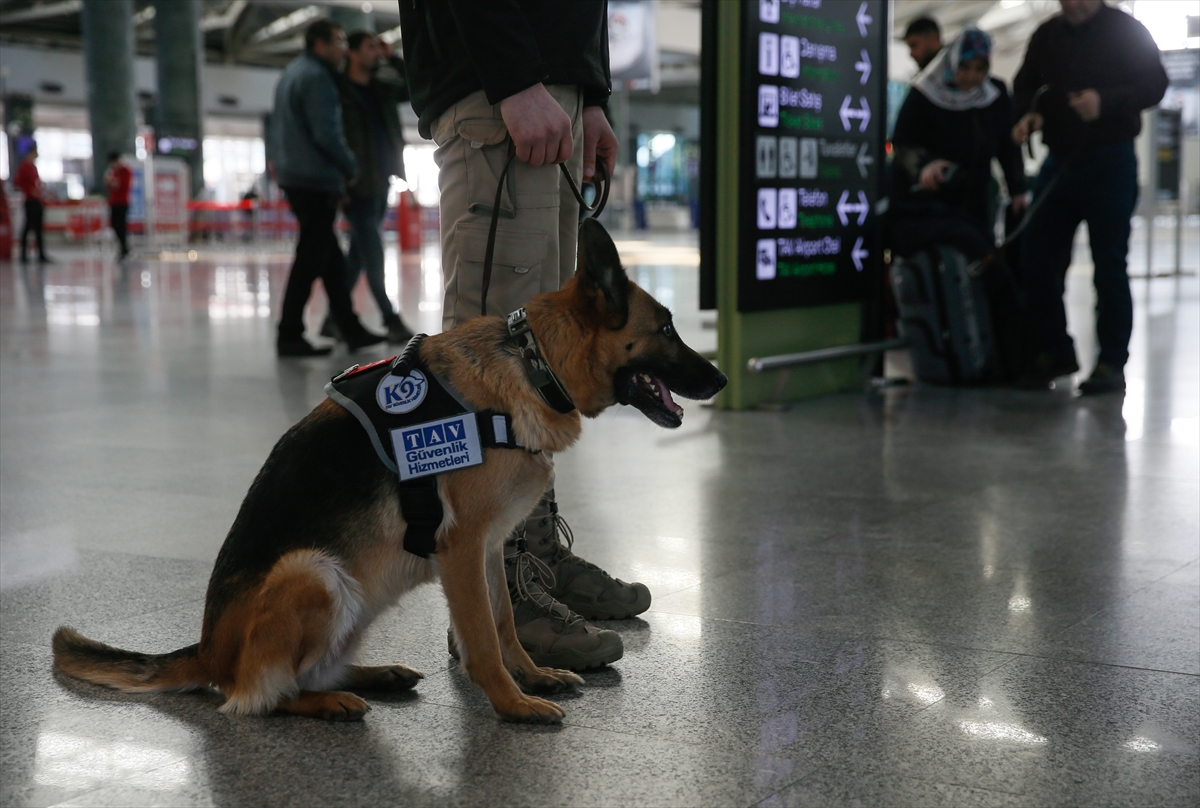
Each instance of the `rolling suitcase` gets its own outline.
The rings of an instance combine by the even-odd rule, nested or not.
[[[941,384],[979,383],[991,380],[995,371],[996,355],[988,298],[981,282],[968,271],[968,262],[960,252],[949,246],[940,245],[924,250],[909,258],[897,258],[893,261],[891,279],[899,316],[899,327],[902,335],[909,337],[914,371],[920,380]]]

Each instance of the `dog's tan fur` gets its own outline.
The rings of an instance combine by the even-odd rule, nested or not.
[[[241,714],[281,712],[332,719],[355,719],[370,709],[359,696],[338,690],[405,689],[413,687],[422,675],[401,665],[367,669],[349,664],[372,619],[414,587],[440,576],[466,672],[484,691],[498,716],[514,721],[559,721],[565,712],[556,703],[521,691],[552,693],[574,688],[583,680],[572,672],[537,667],[518,641],[503,574],[502,545],[545,492],[552,472],[550,454],[568,449],[580,436],[580,415],[594,416],[618,401],[613,381],[619,368],[649,355],[657,362],[677,348],[663,332],[669,313],[626,278],[606,233],[597,255],[585,254],[584,243],[598,244],[599,233],[586,227],[581,235],[580,274],[560,291],[539,296],[528,304],[528,321],[550,366],[555,370],[579,409],[563,415],[549,408],[532,385],[516,352],[507,347],[505,325],[499,317],[478,318],[423,342],[420,359],[448,381],[476,408],[510,413],[514,432],[529,451],[489,450],[482,465],[441,474],[437,487],[445,512],[432,561],[403,551],[404,522],[392,478],[383,469],[339,516],[336,529],[304,541],[273,540],[282,549],[266,571],[239,568],[235,538],[255,519],[261,497],[278,495],[271,458],[250,491],[213,572],[200,644],[168,655],[138,655],[105,646],[64,627],[54,637],[55,665],[61,672],[86,680],[130,691],[184,690],[213,685],[228,697],[222,711]],[[277,453],[296,442],[328,444],[327,430],[349,435],[359,428],[349,413],[327,399],[280,441]],[[617,267],[591,265],[603,259]]]

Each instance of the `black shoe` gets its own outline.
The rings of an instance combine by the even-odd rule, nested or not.
[[[304,357],[325,356],[330,354],[332,350],[330,347],[315,347],[303,338],[296,339],[277,339],[277,355],[282,358],[287,357]]]
[[[397,345],[402,344],[407,344],[413,336],[413,333],[405,326],[400,318],[397,316],[387,322],[387,334],[386,338],[389,344]]]
[[[42,264],[53,264],[57,263],[54,259],[45,255],[39,256],[38,262]]]
[[[382,343],[387,339],[386,335],[376,334],[364,329],[356,336],[346,338],[347,351],[353,352],[359,349]]]
[[[1123,371],[1113,368],[1105,363],[1098,363],[1089,378],[1079,385],[1078,389],[1079,395],[1098,395],[1102,394],[1124,392],[1126,387]]]
[[[1077,361],[1074,357],[1056,356],[1048,354],[1039,354],[1033,363],[1033,367],[1020,377],[1015,384],[1018,389],[1033,390],[1042,390],[1049,389],[1056,378],[1078,372],[1079,368]]]
[[[320,336],[333,339],[340,341],[342,340],[342,334],[332,319],[327,316],[319,332]]]

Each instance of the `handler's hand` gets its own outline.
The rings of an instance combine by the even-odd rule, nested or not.
[[[570,118],[542,84],[538,83],[501,101],[500,105],[502,117],[515,145],[517,158],[535,167],[565,162],[573,155],[572,127]]]
[[[1016,215],[1022,215],[1029,207],[1031,200],[1031,193],[1027,192],[1012,198],[1011,203],[1013,210]]]
[[[1099,93],[1093,89],[1086,89],[1080,92],[1068,93],[1068,103],[1084,122],[1092,122],[1100,117],[1101,109],[1101,99]]]
[[[923,190],[934,191],[944,182],[945,171],[952,165],[949,161],[942,159],[936,159],[929,163],[921,170],[919,178],[919,185]]]
[[[583,163],[583,180],[591,180],[594,174],[597,157],[603,160],[606,171],[605,176],[612,178],[618,147],[618,143],[602,108],[597,106],[584,107],[583,117],[584,152]]]
[[[1041,130],[1043,123],[1043,119],[1041,115],[1037,113],[1028,113],[1019,120],[1012,130],[1012,139],[1019,145],[1024,144],[1032,134],[1033,132]]]

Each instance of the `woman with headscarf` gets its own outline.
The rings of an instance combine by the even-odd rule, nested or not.
[[[1021,154],[1009,136],[1014,121],[1011,101],[1004,83],[990,76],[991,37],[976,27],[966,27],[955,41],[940,52],[915,79],[898,116],[892,139],[894,153],[893,172],[891,245],[894,252],[906,257],[934,243],[951,244],[972,260],[980,259],[994,248],[994,212],[991,207],[991,161],[998,158],[1017,214],[1029,204]]]

